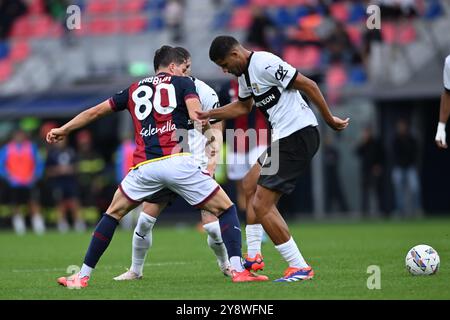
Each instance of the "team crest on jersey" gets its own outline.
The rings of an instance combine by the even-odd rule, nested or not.
[[[252,83],[251,86],[253,91],[258,94],[260,93],[260,91],[259,87],[257,83]]]

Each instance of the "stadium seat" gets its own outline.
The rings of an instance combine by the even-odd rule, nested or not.
[[[119,32],[120,30],[120,23],[117,19],[109,18],[96,18],[91,21],[88,25],[88,34],[97,35],[106,35],[115,34]]]
[[[220,30],[225,28],[229,25],[231,17],[231,13],[227,10],[223,10],[216,13],[216,14],[213,20],[211,28],[214,30]]]
[[[29,13],[34,15],[38,14],[42,14],[45,13],[45,5],[43,0],[33,0],[29,2],[28,7],[28,11]]]
[[[252,0],[250,1],[251,5],[254,5],[262,7],[266,7],[273,6],[272,0]]]
[[[363,66],[357,65],[350,68],[348,78],[349,82],[356,85],[365,83],[367,80],[367,75],[365,70]]]
[[[443,9],[441,1],[437,0],[430,0],[426,2],[426,10],[424,16],[425,19],[427,19],[431,20],[437,18],[441,16],[445,13],[444,9]]]
[[[330,5],[330,12],[333,17],[338,21],[343,22],[347,22],[349,19],[349,11],[347,5],[347,3],[343,2],[338,2]]]
[[[366,8],[364,4],[356,2],[352,2],[349,11],[349,15],[348,22],[353,23],[361,22],[361,21],[365,20],[367,16],[366,13]]]
[[[119,1],[117,0],[91,0],[87,3],[86,12],[89,14],[103,14],[114,13],[119,12]],[[134,1],[129,1],[132,2]]]
[[[29,44],[27,40],[15,40],[17,41],[13,41],[11,45],[10,58],[12,62],[20,62],[24,60],[29,56],[31,51],[30,48]]]
[[[229,28],[232,30],[241,30],[249,28],[250,25],[252,21],[252,17],[250,7],[246,6],[247,7],[240,7],[234,10],[230,21]]]
[[[398,35],[398,43],[404,45],[410,44],[414,42],[415,41],[417,37],[416,30],[413,24],[414,23],[406,23],[406,24],[399,25],[397,29]]]
[[[157,15],[152,18],[150,18],[147,24],[147,30],[152,31],[158,31],[164,29],[165,25],[165,21],[164,20],[160,15]]]
[[[0,60],[6,59],[8,57],[10,50],[8,43],[3,41],[0,41]]]
[[[396,30],[395,25],[391,22],[384,21],[381,29],[382,41],[388,44],[393,44],[396,40]]]
[[[10,32],[10,37],[29,37],[31,36],[33,31],[33,27],[31,21],[31,15],[27,14],[18,18],[14,23]]]
[[[233,0],[232,3],[232,5],[236,7],[245,6],[249,4],[249,0]]]
[[[355,47],[360,47],[362,44],[362,33],[361,29],[359,25],[346,25],[345,27],[350,40]]]
[[[292,14],[291,14],[290,10],[284,7],[279,7],[281,8],[276,9],[272,17],[276,25],[283,28],[284,27],[288,27],[288,26],[296,24],[296,20],[294,15]]]
[[[127,13],[141,13],[144,9],[146,5],[146,1],[144,0],[135,0],[131,1],[122,1],[120,4],[120,12]]]
[[[126,18],[121,21],[121,31],[124,33],[128,34],[132,34],[139,33],[145,31],[147,24],[148,21],[146,17],[142,16],[131,16]]]
[[[340,64],[334,64],[330,66],[329,66],[327,70],[325,80],[326,84],[329,89],[334,88],[332,89],[344,87],[343,86],[347,83],[347,74],[345,68]]]
[[[60,36],[62,33],[62,28],[60,24],[52,19],[49,15],[39,15],[33,17],[32,25],[33,25],[32,37],[36,38]]]
[[[11,61],[8,59],[4,59],[0,61],[0,82],[4,82],[5,81],[12,75],[12,71],[13,69]]]
[[[320,49],[314,46],[309,46],[301,47],[294,45],[289,45],[285,47],[283,54],[283,59],[290,64],[296,68],[308,70],[312,70],[318,67],[320,63],[321,57]]]

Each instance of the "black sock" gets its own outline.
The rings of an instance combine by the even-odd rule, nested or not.
[[[97,225],[94,231],[91,242],[88,249],[83,263],[94,269],[98,261],[108,246],[111,240],[115,230],[118,224],[117,220],[108,214],[104,214],[102,218]]]
[[[237,214],[236,207],[233,203],[233,205],[222,213],[219,217],[219,223],[220,225],[222,238],[227,250],[228,255],[230,258],[234,256],[242,257],[242,241],[241,236],[240,223]]]

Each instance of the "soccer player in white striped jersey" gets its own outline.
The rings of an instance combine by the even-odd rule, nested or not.
[[[273,129],[272,143],[246,176],[251,196],[247,210],[247,221],[252,220],[255,234],[261,235],[260,228],[261,224],[288,265],[283,277],[274,281],[281,282],[291,282],[310,279],[315,275],[313,269],[305,260],[290,233],[287,225],[276,207],[281,196],[292,192],[295,188],[297,180],[308,167],[319,146],[318,122],[314,114],[297,90],[303,91],[317,107],[327,124],[335,130],[343,130],[349,125],[349,118],[344,120],[332,115],[326,102],[316,83],[302,75],[293,67],[275,55],[265,51],[253,52],[243,47],[235,38],[228,36],[220,36],[215,38],[211,44],[209,52],[210,59],[225,72],[237,76],[239,84],[239,100],[217,109],[205,112],[198,111],[198,118],[203,120],[212,119],[231,119],[249,113],[254,105],[263,112]],[[251,265],[245,266],[251,269]]]
[[[450,55],[448,55],[445,60],[445,63],[443,71],[443,82],[444,88],[443,92],[441,96],[439,121],[437,129],[435,140],[438,147],[445,149],[448,147],[446,140],[446,124],[450,115]]]
[[[160,192],[151,199],[145,202],[133,234],[132,247],[132,263],[130,269],[113,279],[118,280],[133,280],[142,278],[144,265],[147,253],[152,245],[152,229],[158,217],[165,207],[173,201],[178,195],[166,188]],[[189,139],[189,148],[193,155],[196,162],[206,174],[212,175],[213,177],[222,143],[223,122],[219,120],[210,120],[211,130],[213,134],[215,141],[208,143],[206,137],[193,127],[192,121],[190,121],[191,126],[188,131]],[[227,276],[231,276],[230,266],[226,249],[222,240],[218,218],[214,215],[202,209],[201,216],[203,227],[208,234],[207,241],[208,245],[215,254],[220,269],[223,274]],[[202,106],[202,110],[207,111],[219,107],[220,103],[216,92],[209,86],[201,80],[191,77],[194,82]],[[186,58],[186,63],[184,76],[190,76],[191,72],[191,58],[189,52],[185,49],[181,47],[175,48],[180,51]],[[209,150],[205,150],[207,143]]]

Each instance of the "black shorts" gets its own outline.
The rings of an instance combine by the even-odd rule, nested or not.
[[[271,145],[260,157],[258,161],[262,168],[260,176],[258,180],[258,184],[269,189],[277,191],[287,195],[295,189],[297,179],[309,166],[311,160],[318,150],[320,143],[320,136],[317,127],[313,126],[309,126],[295,132],[288,136],[274,142]],[[278,163],[275,157],[278,152]]]
[[[39,193],[38,195],[38,190],[31,186],[23,186],[21,187],[10,187],[9,190],[9,203],[12,205],[16,205],[27,204],[31,201],[38,201]]]

